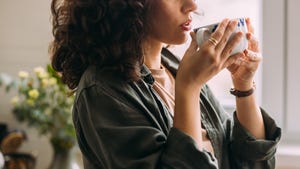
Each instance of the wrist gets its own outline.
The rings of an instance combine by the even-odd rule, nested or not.
[[[254,81],[251,79],[252,80],[242,81],[233,81],[233,87],[237,90],[241,91],[245,91],[250,90],[253,86],[254,85],[255,85]]]
[[[256,88],[256,86],[255,82],[253,82],[251,87],[247,88],[246,90],[242,90],[235,88],[231,88],[230,91],[231,94],[237,97],[245,97],[249,96],[253,94]]]
[[[194,84],[196,83],[191,83],[180,81],[176,81],[175,84],[175,93],[182,95],[192,96],[194,95],[198,97],[200,93],[202,86],[203,85]]]

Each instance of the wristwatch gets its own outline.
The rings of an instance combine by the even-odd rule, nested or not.
[[[249,96],[253,94],[256,88],[256,85],[254,81],[253,84],[252,88],[246,91],[241,91],[234,89],[236,88],[231,88],[230,91],[231,94],[237,97],[245,97]]]

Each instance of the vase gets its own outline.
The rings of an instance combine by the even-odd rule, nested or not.
[[[83,169],[83,166],[81,154],[79,149],[77,145],[69,149],[65,149],[60,151],[53,151],[53,155],[52,160],[48,169]]]

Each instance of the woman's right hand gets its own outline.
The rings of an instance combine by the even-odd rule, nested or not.
[[[237,21],[225,19],[219,25],[215,32],[211,35],[211,39],[205,42],[199,47],[196,41],[194,32],[191,32],[192,41],[183,58],[179,66],[176,77],[175,88],[175,101],[174,122],[174,126],[192,137],[196,142],[199,148],[204,149],[201,132],[201,116],[199,100],[199,94],[203,85],[210,79],[222,70],[238,60],[244,54],[241,53],[230,56],[231,52],[241,39],[242,33],[237,33],[229,42],[228,40],[237,25]]]
[[[224,19],[219,25],[215,32],[210,37],[217,43],[214,43],[208,40],[199,47],[196,41],[196,36],[194,32],[190,34],[192,39],[191,43],[189,47],[185,53],[183,58],[179,66],[176,78],[176,89],[180,88],[186,90],[186,89],[199,90],[199,93],[202,86],[209,80],[222,70],[232,64],[238,61],[240,57],[244,56],[243,52],[230,56],[231,52],[234,48],[240,41],[242,36],[241,32],[237,33],[229,42],[229,38],[232,33],[237,25],[237,21],[235,20]]]

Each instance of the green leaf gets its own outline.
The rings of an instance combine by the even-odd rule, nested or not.
[[[69,89],[66,85],[62,83],[60,74],[53,69],[49,63],[46,70],[49,75],[49,78],[56,78],[58,83],[53,86],[49,86],[45,87],[41,86],[42,79],[37,78],[30,76],[25,79],[15,79],[10,76],[6,74],[0,74],[0,85],[4,86],[7,91],[14,89],[18,92],[18,96],[19,100],[14,106],[12,111],[16,119],[21,122],[25,122],[29,127],[33,127],[37,129],[41,135],[50,134],[50,136],[59,138],[61,140],[68,143],[68,142],[73,144],[76,137],[71,115],[71,109],[73,105],[74,95],[68,96]],[[28,92],[32,89],[36,89],[39,93],[39,97],[35,99],[29,98]],[[68,146],[68,144],[62,144],[62,146]]]

